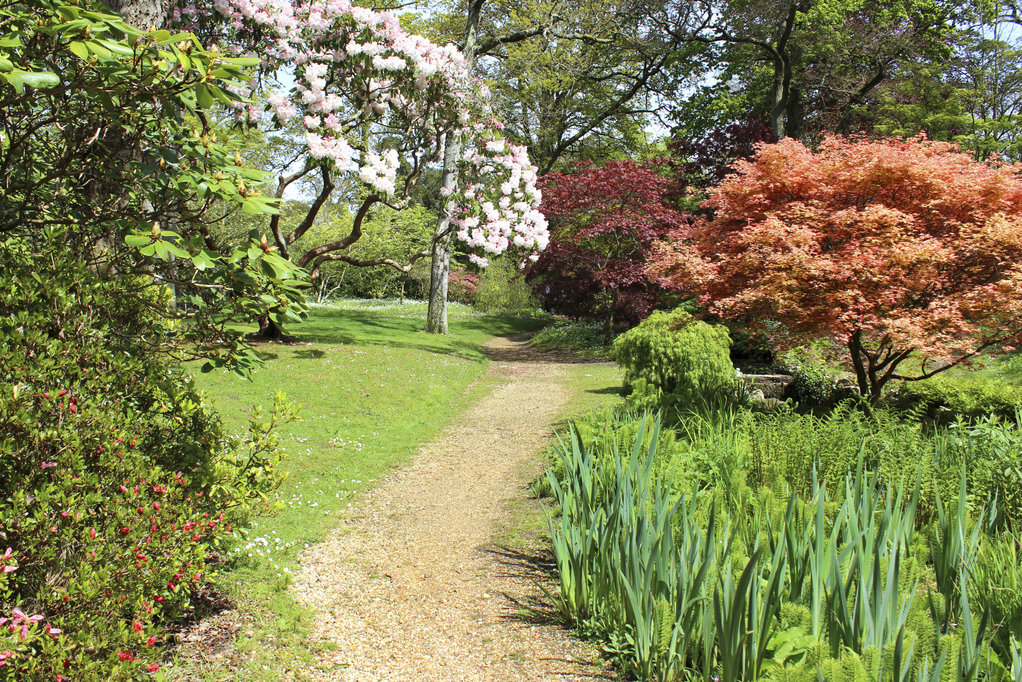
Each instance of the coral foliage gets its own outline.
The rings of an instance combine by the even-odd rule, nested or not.
[[[715,218],[678,233],[674,242],[658,251],[651,268],[679,284],[697,288],[711,311],[729,317],[746,317],[784,348],[827,336],[848,349],[861,391],[876,401],[885,383],[892,378],[920,379],[968,359],[991,344],[1014,344],[1022,331],[1022,185],[1018,167],[996,161],[977,163],[952,145],[923,139],[867,141],[830,137],[814,151],[791,139],[759,147],[756,158],[736,164],[737,172],[712,191],[704,206],[714,210]],[[913,354],[923,362],[902,364]]]

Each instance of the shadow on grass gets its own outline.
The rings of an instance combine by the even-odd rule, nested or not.
[[[451,334],[447,336],[425,333],[425,320],[417,315],[408,317],[379,314],[368,311],[336,310],[318,310],[315,315],[292,331],[300,343],[376,345],[419,350],[437,354],[451,355],[480,362],[486,357],[479,348],[486,338],[539,330],[550,322],[545,319],[488,316],[452,318],[449,324]]]
[[[314,349],[295,350],[294,355],[296,358],[313,360],[323,358],[328,354],[325,351]]]
[[[586,390],[587,393],[597,395],[618,395],[622,397],[626,397],[625,389],[621,386],[612,386],[599,389],[590,389]]]

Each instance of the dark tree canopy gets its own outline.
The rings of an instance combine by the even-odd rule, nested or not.
[[[609,334],[616,320],[633,326],[650,314],[672,287],[660,285],[646,270],[646,260],[655,244],[688,223],[691,217],[674,208],[671,199],[676,191],[675,181],[663,176],[661,164],[612,161],[603,166],[580,165],[575,174],[551,174],[544,177],[544,209],[551,222],[551,242],[527,272],[528,280],[549,309],[575,317],[593,317],[604,320]]]

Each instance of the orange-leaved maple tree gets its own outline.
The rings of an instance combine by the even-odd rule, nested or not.
[[[754,159],[737,163],[736,172],[713,190],[704,204],[715,216],[677,233],[671,243],[659,247],[650,265],[654,271],[699,292],[712,313],[743,320],[770,335],[780,349],[827,337],[846,348],[862,394],[875,403],[889,379],[919,380],[971,359],[992,345],[1010,349],[1022,335],[1022,182],[1018,175],[1022,168],[997,161],[976,162],[952,145],[923,139],[870,141],[828,137],[814,151],[791,139],[760,146]]]

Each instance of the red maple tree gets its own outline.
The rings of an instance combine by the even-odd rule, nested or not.
[[[661,175],[659,164],[628,161],[612,161],[602,166],[580,165],[573,175],[555,173],[544,176],[541,186],[544,194],[542,210],[550,222],[550,243],[527,272],[527,279],[548,308],[575,317],[590,317],[603,320],[609,336],[616,320],[636,324],[650,314],[666,291],[645,267],[653,246],[691,221],[691,217],[673,207],[670,200],[677,192],[675,182]]]
[[[737,173],[712,190],[705,204],[716,216],[677,233],[672,242],[659,248],[651,266],[654,272],[702,292],[701,301],[723,317],[742,316],[772,337],[781,349],[827,336],[846,349],[861,392],[875,403],[889,379],[919,380],[966,361],[993,344],[1009,348],[1022,336],[1022,182],[1017,175],[1022,168],[997,161],[976,162],[952,145],[923,139],[866,141],[829,137],[814,151],[791,139],[759,146],[756,158],[736,164]]]

